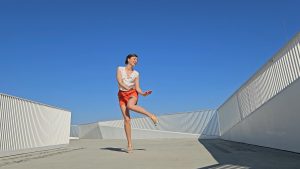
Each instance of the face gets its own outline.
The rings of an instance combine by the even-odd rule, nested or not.
[[[137,64],[138,60],[138,58],[136,57],[132,57],[128,59],[128,64],[133,65],[131,66],[135,66]]]

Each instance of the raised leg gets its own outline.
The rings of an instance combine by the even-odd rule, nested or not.
[[[159,122],[158,121],[157,117],[153,114],[144,109],[143,107],[136,105],[137,101],[137,98],[135,97],[131,97],[128,102],[127,104],[127,108],[130,110],[135,111],[135,112],[143,114],[149,117],[150,119],[151,117],[151,119],[155,125]]]

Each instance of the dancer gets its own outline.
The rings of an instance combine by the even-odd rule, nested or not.
[[[125,64],[126,66],[122,67],[118,67],[117,74],[117,78],[119,89],[118,95],[119,101],[120,106],[124,120],[124,126],[127,140],[128,144],[127,152],[132,154],[133,148],[131,137],[131,132],[130,115],[129,110],[135,111],[135,112],[143,114],[147,116],[153,121],[154,125],[158,125],[158,120],[156,116],[153,114],[149,112],[142,107],[137,105],[138,97],[139,94],[143,96],[147,96],[153,92],[150,90],[143,92],[140,87],[139,82],[139,73],[135,70],[133,69],[136,64],[137,64],[138,60],[138,56],[135,54],[130,54],[126,57]]]

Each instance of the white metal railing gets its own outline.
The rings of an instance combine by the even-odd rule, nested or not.
[[[283,90],[300,77],[300,33],[298,33],[278,52],[259,70],[245,83],[228,99],[218,108],[218,110],[222,118],[229,122],[231,121],[226,116],[224,110],[228,111],[232,111],[232,115],[235,114],[240,116],[240,121],[248,116],[269,100],[275,96]],[[238,122],[236,118],[231,122],[231,126]],[[221,124],[225,127],[225,125],[228,130],[227,124]],[[236,106],[236,108],[231,106]]]
[[[270,99],[276,95],[288,86],[297,79],[299,78],[300,74],[300,43],[299,45],[300,34],[299,34],[294,38],[279,52],[272,58],[264,68],[241,88],[237,91],[237,96],[240,107],[240,112],[243,118],[245,118]]]
[[[70,128],[71,112],[58,108],[40,103],[16,97],[0,93],[0,151],[11,151],[39,147],[62,144],[68,144],[69,140]]]
[[[207,138],[215,138],[219,137],[219,127],[218,118],[216,110],[202,110],[200,111],[170,114],[158,116],[159,122],[159,126],[154,126],[150,118],[146,117],[139,118],[135,118],[131,119],[131,125],[132,129],[136,130],[136,128],[139,132],[134,134],[136,138],[174,138],[174,135],[167,135],[171,133],[185,134],[189,139],[191,135],[196,137]],[[93,123],[77,125],[78,126],[72,126],[71,132],[72,130],[73,136],[86,139],[93,138],[107,139],[125,138],[125,135],[121,134],[120,136],[120,132],[116,132],[116,128],[117,129],[123,128],[124,124],[124,120],[114,120],[110,121],[105,121]],[[155,131],[164,132],[164,135],[159,135],[161,134],[151,136],[143,131]],[[185,136],[179,136],[182,138]]]

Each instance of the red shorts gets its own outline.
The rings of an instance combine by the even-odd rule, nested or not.
[[[125,91],[121,91],[120,89],[118,93],[119,103],[121,106],[124,105],[126,106],[128,102],[128,100],[132,97],[136,97],[138,100],[138,92],[134,89],[133,90]]]

